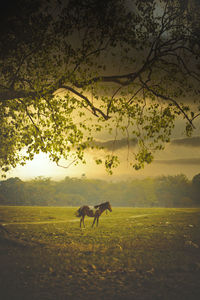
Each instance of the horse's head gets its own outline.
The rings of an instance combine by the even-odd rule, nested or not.
[[[109,202],[106,202],[106,209],[108,209],[111,213],[112,211],[112,210],[111,206]]]

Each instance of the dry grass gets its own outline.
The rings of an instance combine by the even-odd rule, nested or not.
[[[78,220],[74,215],[76,208],[14,207],[0,207],[1,226],[0,231],[1,244],[0,248],[1,268],[1,280],[0,284],[2,299],[6,300],[25,299],[60,299],[140,299],[199,299],[200,291],[200,209],[169,209],[155,208],[151,209],[113,208],[113,213],[105,214],[100,218],[99,228],[91,228],[92,218],[86,218],[86,228],[80,230]]]

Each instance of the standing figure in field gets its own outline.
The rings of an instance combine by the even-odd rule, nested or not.
[[[80,228],[82,223],[85,228],[84,219],[86,215],[90,217],[94,217],[94,220],[92,226],[93,227],[96,221],[96,226],[98,226],[99,218],[102,213],[106,210],[108,209],[111,213],[112,211],[112,210],[111,206],[109,202],[106,202],[102,203],[93,207],[88,206],[84,206],[80,207],[76,213],[76,216],[81,218],[80,221]]]

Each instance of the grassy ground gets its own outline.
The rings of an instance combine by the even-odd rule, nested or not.
[[[114,208],[112,213],[104,214],[100,219],[99,228],[91,228],[92,218],[85,218],[86,229],[79,229],[79,219],[74,216],[76,208],[19,207],[0,207],[0,236],[0,299],[5,300],[21,300],[46,299],[50,300],[87,299],[135,299],[140,300],[153,299],[171,300],[175,299],[187,300],[200,299],[200,209],[124,208]]]

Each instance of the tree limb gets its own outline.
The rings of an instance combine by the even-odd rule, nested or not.
[[[181,107],[177,102],[177,101],[172,98],[161,94],[157,92],[151,88],[146,84],[147,83],[143,81],[141,77],[140,76],[140,80],[142,84],[143,84],[146,89],[156,96],[162,99],[172,102],[179,110],[184,116],[190,124],[193,127],[191,128],[195,128],[195,127],[192,121]]]

